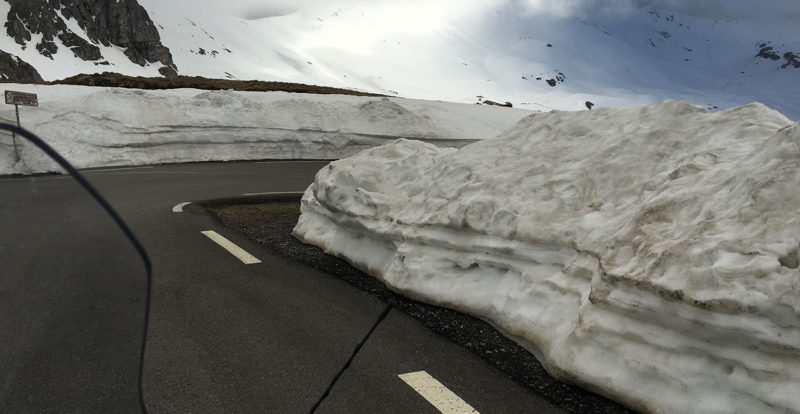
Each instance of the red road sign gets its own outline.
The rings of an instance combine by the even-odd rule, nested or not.
[[[5,90],[5,100],[7,104],[18,105],[31,106],[38,107],[38,98],[36,94],[23,92]]]

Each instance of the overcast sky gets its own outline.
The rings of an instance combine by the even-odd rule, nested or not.
[[[652,9],[673,11],[696,17],[719,19],[752,20],[768,22],[772,20],[796,21],[800,27],[800,0],[563,0],[559,1],[545,0],[511,0],[522,5],[531,13],[546,13],[565,16],[569,15],[590,16],[599,13],[619,15],[638,9],[648,10]]]
[[[289,13],[305,8],[346,6],[355,3],[366,4],[370,7],[406,7],[412,9],[422,5],[429,6],[435,3],[442,3],[453,11],[476,10],[483,10],[489,7],[510,3],[529,13],[540,14],[544,13],[556,16],[578,16],[583,17],[601,13],[613,15],[622,15],[636,9],[648,9],[669,10],[697,17],[720,19],[753,20],[767,22],[775,20],[800,22],[800,0],[463,0],[456,2],[449,0],[350,0],[342,1],[320,0],[215,0],[234,8],[236,14],[244,18],[258,18]]]

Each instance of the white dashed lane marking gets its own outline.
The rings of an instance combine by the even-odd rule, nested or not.
[[[397,376],[405,382],[443,414],[478,414],[478,411],[464,401],[425,371],[411,372]]]
[[[190,202],[183,202],[173,206],[172,211],[172,212],[177,213],[181,213],[183,212],[183,208],[188,205],[192,203]]]
[[[235,256],[245,264],[254,264],[261,263],[261,261],[226,238],[211,230],[201,232],[203,234]]]

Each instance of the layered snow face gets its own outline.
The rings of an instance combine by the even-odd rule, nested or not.
[[[516,109],[392,98],[370,98],[349,96],[298,94],[275,92],[206,91],[190,89],[158,91],[72,86],[42,86],[9,84],[7,89],[38,93],[40,106],[36,108],[21,107],[21,125],[39,135],[77,167],[123,166],[161,163],[263,159],[338,159],[398,138],[411,138],[449,146],[461,146],[475,139],[495,136],[532,112]],[[0,135],[0,174],[56,171],[57,167],[48,157],[21,141],[21,163],[15,163],[10,135]],[[15,123],[14,106],[0,107],[0,121]]]
[[[598,391],[646,412],[800,412],[800,292],[800,219],[795,208],[800,201],[800,126],[762,105],[753,104],[715,113],[676,100],[629,109],[531,114],[497,139],[480,141],[457,150],[402,139],[335,162],[321,170],[303,198],[296,237],[345,258],[409,297],[476,315],[492,323],[534,352],[554,375]]]

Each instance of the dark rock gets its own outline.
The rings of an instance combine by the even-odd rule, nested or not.
[[[41,42],[36,45],[36,49],[42,55],[51,59],[53,54],[57,53],[58,47],[54,42],[43,39]]]
[[[755,56],[765,59],[775,61],[784,60],[784,62],[779,68],[785,69],[790,67],[795,68],[800,68],[800,59],[798,59],[798,55],[794,52],[788,51],[782,54],[769,45],[770,42],[763,43],[758,44],[759,51]]]
[[[187,89],[255,91],[265,92],[270,91],[281,91],[295,93],[332,94],[359,96],[386,97],[382,95],[344,89],[321,86],[281,82],[245,81],[196,77],[177,76],[172,78],[156,77],[149,78],[128,76],[109,72],[105,72],[101,74],[80,74],[61,80],[50,82],[52,84],[98,86],[122,88],[155,89]]]
[[[486,105],[499,106],[512,108],[513,106],[511,102],[500,103],[489,100],[484,100],[482,103]]]
[[[96,61],[102,59],[103,57],[98,47],[85,41],[85,40],[73,32],[63,34],[60,38],[65,46],[69,47],[73,52],[77,56],[83,60],[88,61]]]
[[[28,42],[32,40],[31,33],[26,29],[24,24],[18,19],[16,14],[13,15],[9,13],[5,26],[7,30],[8,35],[14,38],[15,42],[23,46],[24,50]]]
[[[780,56],[772,49],[774,48],[770,46],[766,46],[761,48],[756,57],[760,57],[766,59],[770,59],[774,61],[780,60]]]
[[[0,52],[0,76],[4,82],[5,81],[19,83],[39,83],[44,81],[35,68],[31,65],[11,54],[1,51]]]
[[[143,66],[149,63],[160,62],[167,67],[161,73],[178,73],[168,48],[162,46],[158,31],[144,8],[134,0],[8,0],[11,7],[5,25],[7,34],[24,47],[30,42],[33,34],[42,34],[42,40],[36,47],[42,55],[50,57],[59,50],[54,39],[58,39],[76,55],[83,60],[94,61],[103,59],[101,51],[96,45],[117,46],[125,50],[125,54],[131,61]],[[87,34],[87,40],[69,29],[57,10],[67,19],[74,19]]]
[[[587,102],[586,100],[585,105],[587,108],[587,109],[591,110],[594,105],[592,102],[588,101]]]
[[[800,60],[798,60],[798,55],[792,52],[786,52],[783,56],[784,60],[787,62],[780,67],[785,68],[791,66],[795,68],[800,68]]]
[[[178,77],[178,72],[174,69],[173,68],[168,66],[164,66],[158,70],[160,74],[166,78],[174,78]]]

